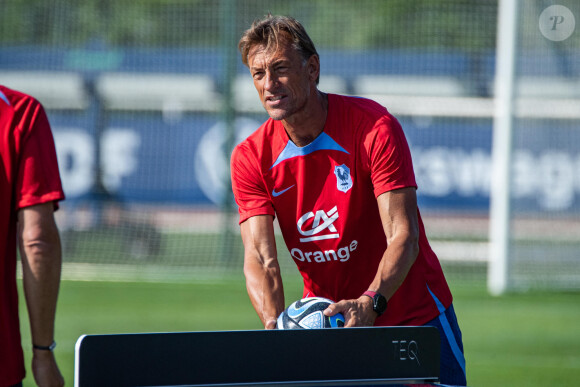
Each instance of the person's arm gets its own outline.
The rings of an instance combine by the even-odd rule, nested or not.
[[[241,224],[241,235],[245,250],[244,259],[244,269],[247,291],[253,306],[266,329],[275,329],[277,316],[284,310],[284,292],[277,255],[273,223],[273,217],[269,215],[261,215],[249,218]]]
[[[61,247],[59,234],[54,218],[54,204],[51,202],[37,205],[20,209],[18,213],[18,233],[23,271],[23,284],[30,324],[32,344],[40,346],[49,346],[54,340],[55,315],[61,274]],[[48,350],[33,349],[32,371],[37,384],[41,386],[64,386],[64,381],[56,363],[53,352]]]
[[[410,187],[391,191],[381,194],[377,199],[381,218],[388,245],[385,251],[374,279],[369,285],[368,290],[379,292],[388,300],[395,292],[405,279],[419,252],[418,242],[419,238],[416,191],[414,187]],[[371,298],[362,295],[356,300],[343,300],[330,306],[324,314],[332,315],[341,311],[345,316],[346,322],[345,326],[372,326],[378,315],[373,311]]]

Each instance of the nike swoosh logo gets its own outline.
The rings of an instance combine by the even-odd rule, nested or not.
[[[275,191],[275,189],[273,189],[272,194],[275,197],[277,197],[284,193],[295,186],[296,185],[293,185],[289,187],[278,192]]]
[[[312,305],[313,305],[319,302],[321,300],[318,298],[313,298],[313,299],[307,302],[302,305],[298,305],[301,303],[290,305],[292,306],[288,308],[288,316],[292,318],[294,318],[300,315],[307,309]],[[298,308],[296,307],[299,306]]]

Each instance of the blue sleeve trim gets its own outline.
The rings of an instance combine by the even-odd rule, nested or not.
[[[1,99],[9,105],[7,106],[11,106],[10,102],[6,96],[1,90],[0,93],[0,99]]]

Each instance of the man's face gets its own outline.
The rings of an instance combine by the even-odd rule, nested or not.
[[[269,116],[275,120],[285,120],[302,111],[305,107],[311,94],[311,87],[317,76],[318,68],[314,68],[318,62],[313,56],[305,62],[299,52],[292,48],[290,44],[281,44],[277,51],[267,51],[265,46],[261,45],[255,46],[248,53],[248,65],[261,101]],[[313,69],[316,74],[313,76]]]

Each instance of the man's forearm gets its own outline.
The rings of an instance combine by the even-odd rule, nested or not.
[[[275,328],[275,321],[278,315],[284,308],[284,294],[277,254],[273,223],[273,217],[269,215],[251,217],[241,224],[241,235],[245,250],[244,255],[244,272],[246,279],[246,286],[251,302],[266,329]]]
[[[30,321],[32,339],[34,344],[44,346],[50,345],[54,339],[54,324],[60,280],[61,266],[61,260],[56,258],[48,259],[40,259],[32,258],[33,264],[28,264],[24,263],[23,274],[23,280],[24,290]]]
[[[246,263],[244,269],[247,291],[253,306],[261,320],[265,328],[273,328],[272,323],[281,312],[284,308],[284,294],[282,281],[279,269],[279,267],[265,267],[257,263]]]
[[[383,226],[387,240],[387,248],[384,253],[375,277],[370,286],[370,290],[378,291],[388,299],[392,296],[403,282],[416,259],[419,252],[419,230],[415,188],[409,187],[384,193],[377,198]]]
[[[418,248],[416,244],[413,240],[404,240],[400,242],[394,240],[386,250],[381,261],[375,278],[369,287],[370,290],[378,291],[388,299],[393,295],[405,279],[417,256],[418,252]]]
[[[30,323],[32,340],[34,344],[42,346],[50,345],[54,339],[54,324],[60,281],[62,260],[61,255],[61,246],[57,228],[52,215],[52,203],[47,207],[28,208],[21,210],[19,221],[20,233],[20,247],[23,270],[23,285]]]

